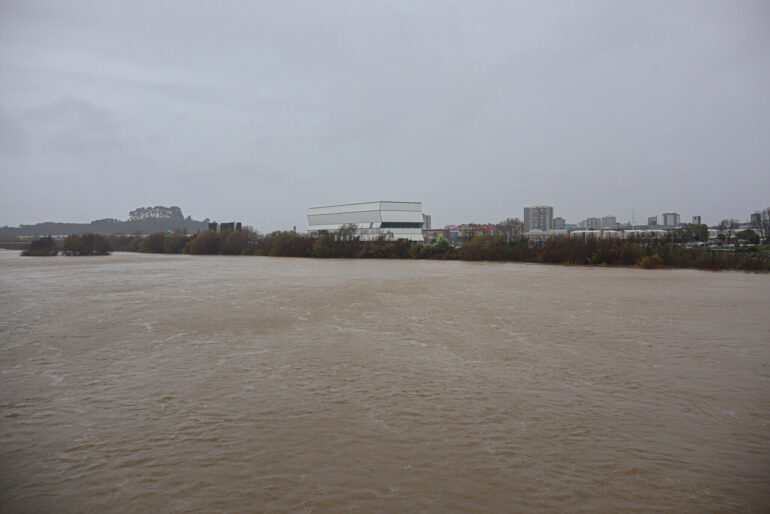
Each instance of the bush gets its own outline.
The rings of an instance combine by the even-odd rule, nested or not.
[[[694,265],[696,268],[703,269],[715,269],[715,255],[711,252],[701,252],[695,260]]]
[[[65,239],[62,245],[62,253],[69,256],[81,256],[104,255],[109,255],[111,249],[109,241],[105,236],[91,233],[87,233],[82,235],[72,234]]]
[[[173,234],[165,237],[164,244],[164,252],[168,254],[178,254],[182,253],[187,243],[188,239],[186,235],[177,234]]]
[[[659,254],[656,253],[650,256],[644,256],[638,261],[638,265],[643,268],[652,269],[661,267],[663,264],[663,260]]]
[[[186,245],[186,251],[191,254],[218,254],[222,243],[222,239],[219,233],[211,230],[207,230],[193,237]]]
[[[159,232],[150,235],[143,239],[139,247],[139,251],[143,253],[165,253],[165,244],[166,234]]]
[[[311,236],[298,234],[292,231],[274,232],[270,237],[270,248],[267,255],[274,256],[309,257],[313,254],[313,246],[314,242]]]
[[[760,257],[752,255],[744,255],[740,260],[737,267],[742,270],[749,271],[759,271],[767,268],[766,263]]]
[[[491,260],[495,261],[506,260],[507,254],[507,244],[501,236],[494,236],[487,234],[481,234],[474,237],[460,248],[459,253],[460,259],[473,261],[484,260]]]
[[[56,256],[58,253],[56,243],[51,236],[45,236],[32,241],[29,248],[25,249],[21,254],[23,256]]]

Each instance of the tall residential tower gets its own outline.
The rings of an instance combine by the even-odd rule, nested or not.
[[[525,231],[551,230],[553,226],[553,206],[537,205],[538,206],[524,207],[524,221]]]
[[[663,213],[662,215],[663,221],[663,225],[667,227],[677,227],[680,222],[680,217],[679,213],[675,213]]]

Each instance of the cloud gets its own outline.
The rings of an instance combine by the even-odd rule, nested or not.
[[[47,198],[0,205],[0,223],[29,222],[29,213],[46,210],[45,217],[69,219],[73,202],[94,210],[85,218],[117,217],[142,204],[176,204],[200,217],[238,219],[264,230],[303,224],[308,205],[392,198],[422,200],[437,224],[520,216],[523,205],[549,203],[569,221],[612,212],[622,219],[634,208],[645,216],[671,210],[703,215],[711,223],[728,216],[743,217],[763,204],[769,186],[767,137],[770,132],[770,34],[765,27],[769,9],[761,2],[730,5],[714,2],[625,4],[597,2],[531,4],[511,2],[436,3],[237,2],[220,5],[121,1],[104,3],[3,2],[0,11],[0,184]]]

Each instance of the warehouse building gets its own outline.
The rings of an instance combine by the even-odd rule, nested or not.
[[[344,226],[353,224],[356,228],[356,234],[363,240],[374,240],[382,236],[391,237],[395,240],[400,239],[423,242],[422,230],[424,223],[421,202],[404,202],[378,201],[372,202],[316,207],[310,208],[307,213],[308,229],[310,233],[325,233],[338,231]]]

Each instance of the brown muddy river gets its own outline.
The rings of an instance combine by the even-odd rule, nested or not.
[[[122,255],[86,258],[21,258],[17,252],[0,251],[0,512],[641,512],[768,511],[770,507],[770,275],[672,270],[611,269],[491,263],[317,260],[283,258]]]

